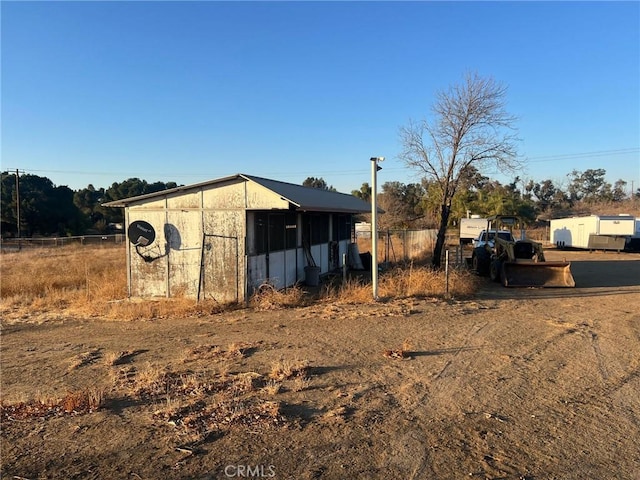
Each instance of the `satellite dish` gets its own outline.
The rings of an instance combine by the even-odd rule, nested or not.
[[[155,239],[156,234],[154,229],[148,222],[141,220],[136,220],[129,225],[127,232],[127,236],[130,242],[137,246],[137,245],[144,246],[150,245]]]

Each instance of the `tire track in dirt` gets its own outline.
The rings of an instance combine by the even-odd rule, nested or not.
[[[449,368],[459,355],[463,351],[468,349],[472,338],[475,336],[488,325],[489,322],[485,322],[485,323],[479,326],[477,324],[472,327],[469,331],[462,346],[456,349],[452,357],[447,361],[443,367],[435,377],[433,382],[436,382],[442,378],[444,374]]]
[[[599,344],[598,335],[594,330],[588,329],[586,333],[589,333],[591,337],[591,345],[593,349],[595,355],[598,368],[603,380],[606,382],[610,377],[602,351]]]

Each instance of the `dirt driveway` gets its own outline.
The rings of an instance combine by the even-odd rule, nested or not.
[[[2,324],[2,394],[5,401],[54,396],[96,384],[105,390],[104,406],[94,413],[57,413],[35,418],[2,417],[2,478],[133,479],[211,479],[215,478],[338,479],[402,478],[407,479],[640,479],[640,254],[550,252],[548,259],[571,259],[576,289],[508,289],[486,280],[476,298],[464,300],[408,299],[362,306],[321,304],[293,310],[262,312],[244,310],[195,319],[166,319],[148,322],[108,322],[97,320],[47,320],[40,322]],[[223,375],[252,377],[251,399],[276,404],[279,412],[272,422],[252,421],[225,424],[199,435],[185,427],[186,421],[160,414],[189,399],[172,394],[138,395],[113,379],[126,370],[137,379],[153,368],[210,381]],[[305,365],[304,375],[273,380],[274,367],[285,364]],[[247,346],[239,356],[205,356],[214,345],[230,351],[232,344]],[[203,394],[201,407],[223,408],[215,394]],[[382,353],[404,345],[410,358],[398,359]],[[130,352],[124,363],[116,365],[108,361],[114,352]]]

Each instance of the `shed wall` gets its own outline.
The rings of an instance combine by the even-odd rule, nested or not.
[[[131,296],[147,297],[152,296],[200,298],[208,298],[223,302],[245,300],[245,246],[246,226],[244,182],[232,182],[213,188],[204,188],[187,192],[176,192],[162,198],[130,205],[127,209],[128,224],[136,220],[143,220],[153,225],[157,237],[152,245],[136,247],[129,244],[129,290]]]

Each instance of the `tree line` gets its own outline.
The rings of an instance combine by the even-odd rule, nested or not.
[[[90,234],[104,234],[113,232],[123,221],[123,211],[119,208],[105,208],[102,204],[111,201],[160,191],[178,186],[175,182],[159,182],[149,183],[144,180],[133,178],[120,182],[115,182],[108,188],[95,188],[91,183],[85,188],[75,191],[66,186],[55,186],[49,178],[28,174],[21,175],[6,171],[1,173],[1,188],[0,193],[2,237],[67,236]]]
[[[66,186],[55,186],[49,178],[24,173],[16,179],[16,173],[4,171],[2,175],[1,194],[1,227],[3,237],[64,236],[111,233],[121,226],[123,219],[123,209],[102,207],[103,203],[178,187],[176,182],[158,182],[150,183],[138,178],[131,178],[121,182],[115,182],[108,188],[95,188],[91,183],[85,188],[75,191]],[[449,226],[455,225],[459,219],[471,214],[489,215],[494,214],[518,214],[530,223],[540,219],[549,219],[570,214],[578,206],[625,202],[630,199],[626,182],[619,180],[612,185],[605,180],[606,171],[602,169],[574,171],[568,175],[569,183],[564,188],[549,180],[524,182],[518,177],[506,185],[482,175],[470,165],[461,176],[459,189],[452,202]],[[379,219],[380,228],[435,228],[438,224],[439,195],[437,183],[425,177],[420,183],[405,183],[394,181],[384,183],[378,196],[379,205],[386,211]],[[311,187],[331,191],[337,190],[320,177],[309,177],[301,184]],[[368,183],[363,183],[359,190],[353,190],[350,194],[370,202],[371,189]],[[640,200],[640,188],[633,197]],[[17,218],[18,212],[21,219],[19,232]]]
[[[632,196],[625,181],[620,179],[613,184],[606,181],[606,169],[573,170],[567,177],[567,186],[558,185],[549,179],[538,181],[530,180],[524,181],[517,175],[511,183],[504,184],[480,174],[474,166],[470,165],[461,174],[457,191],[452,199],[447,227],[455,226],[459,220],[472,214],[484,216],[500,214],[518,215],[529,225],[548,220],[610,207],[615,210],[634,198],[640,202],[640,188]],[[396,181],[383,183],[377,200],[386,213],[379,218],[380,228],[438,228],[440,219],[439,212],[441,194],[437,182],[425,178],[419,183],[404,184]],[[366,199],[370,198],[371,190],[368,183],[364,183],[359,190],[352,191],[353,195]]]

